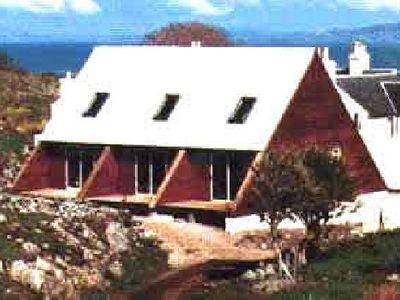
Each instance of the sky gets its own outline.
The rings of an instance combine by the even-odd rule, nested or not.
[[[197,21],[209,23],[223,28],[233,35],[241,36],[251,34],[260,36],[272,33],[304,31],[322,31],[334,28],[349,28],[369,26],[375,24],[400,22],[400,0],[0,0],[0,42],[64,41],[111,42],[130,42],[140,39],[144,34],[161,27],[171,22]]]

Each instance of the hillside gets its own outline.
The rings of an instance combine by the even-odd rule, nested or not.
[[[32,144],[33,138],[33,134],[41,131],[50,115],[50,105],[56,98],[58,91],[58,79],[54,76],[50,75],[34,74],[29,72],[7,68],[0,68],[0,172],[0,177],[6,177],[6,183],[15,175],[16,169],[23,155],[24,146]]]
[[[400,46],[400,23],[390,23],[388,24],[379,24],[367,27],[351,28],[335,28],[318,32],[301,32],[295,31],[288,33],[265,33],[245,31],[237,32],[236,35],[243,43],[251,45],[279,45],[283,46],[296,45],[303,46],[312,45],[316,45],[320,46],[324,45],[328,46],[329,45],[348,44],[355,40],[361,40],[372,46]]]

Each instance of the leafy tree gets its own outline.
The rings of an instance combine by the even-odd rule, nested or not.
[[[190,46],[192,41],[200,41],[203,46],[230,46],[232,43],[227,34],[221,29],[210,25],[197,22],[189,22],[187,23],[172,23],[160,29],[147,34],[144,39],[144,43],[152,45],[167,45]]]
[[[259,213],[262,220],[267,222],[270,226],[272,236],[276,238],[278,224],[284,219],[291,216],[291,207],[293,202],[297,203],[301,201],[303,193],[302,174],[300,170],[299,161],[296,156],[290,153],[283,153],[265,152],[259,165],[253,168],[255,175],[254,186],[251,192],[252,202],[256,209]]]
[[[354,181],[348,173],[341,158],[335,158],[328,152],[315,148],[305,151],[302,155],[302,162],[306,171],[306,182],[303,201],[292,204],[292,208],[296,215],[300,217],[306,226],[309,238],[318,242],[322,232],[321,222],[326,224],[331,216],[330,213],[334,209],[343,201],[354,201],[356,194]]]
[[[310,239],[318,241],[321,234],[321,222],[325,223],[329,220],[331,211],[342,201],[352,201],[355,197],[355,187],[354,182],[347,172],[343,163],[340,159],[335,158],[328,152],[313,148],[304,151],[280,153],[265,153],[261,162],[254,170],[255,174],[255,183],[252,191],[253,203],[263,220],[267,221],[271,227],[271,233],[276,237],[276,227],[284,218],[296,215],[303,221],[307,229],[307,233]]]

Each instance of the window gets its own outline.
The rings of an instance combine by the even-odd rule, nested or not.
[[[159,121],[164,121],[168,120],[171,114],[179,100],[180,96],[176,94],[167,94],[165,100],[162,105],[154,116],[153,119]]]
[[[94,98],[91,103],[88,109],[84,112],[82,116],[85,117],[92,117],[92,118],[96,117],[99,112],[109,97],[109,93],[96,93]]]
[[[337,160],[341,160],[343,155],[342,150],[342,148],[340,144],[338,142],[336,145],[336,143],[328,146],[328,150],[332,158],[336,159]]]
[[[233,113],[229,118],[227,123],[234,124],[241,124],[245,123],[255,103],[256,99],[255,97],[242,97],[236,107]]]

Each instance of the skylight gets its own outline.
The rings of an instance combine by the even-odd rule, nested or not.
[[[99,92],[95,94],[94,98],[91,103],[89,107],[82,115],[84,117],[92,117],[92,118],[96,117],[99,112],[109,97],[109,93]]]
[[[245,123],[256,101],[256,97],[242,97],[239,101],[232,115],[228,118],[228,123],[233,124],[241,124]]]
[[[164,121],[168,120],[171,114],[179,100],[180,96],[176,94],[167,94],[165,99],[161,106],[157,112],[154,116],[153,119],[157,121]]]

